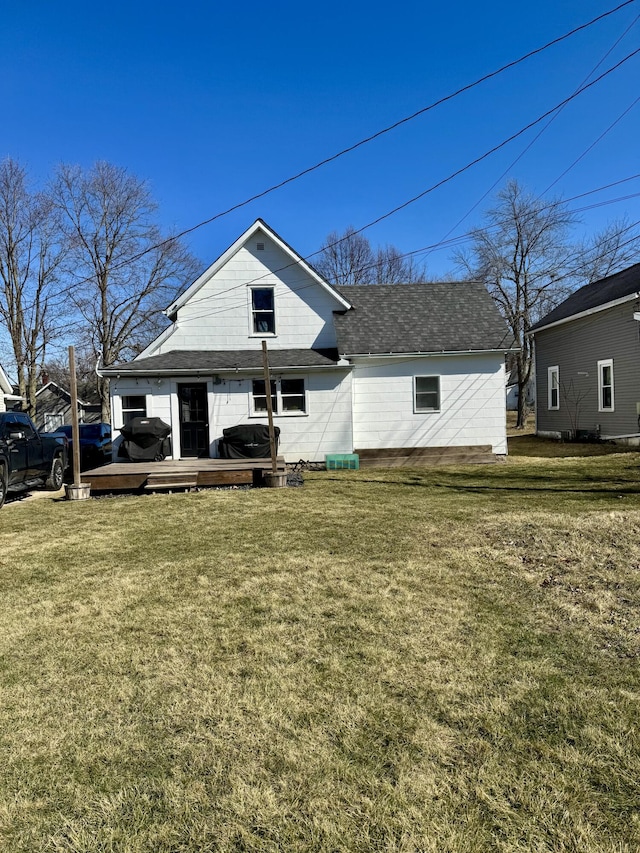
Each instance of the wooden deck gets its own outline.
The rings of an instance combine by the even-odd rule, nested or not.
[[[81,473],[81,483],[89,484],[93,493],[123,491],[156,491],[178,490],[210,486],[252,484],[261,486],[263,479],[263,472],[272,470],[271,458],[257,458],[255,459],[212,459],[166,460],[158,462],[115,462]],[[284,457],[278,457],[278,472],[285,472]]]

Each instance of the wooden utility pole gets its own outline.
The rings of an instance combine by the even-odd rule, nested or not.
[[[271,383],[266,340],[262,340],[262,345],[263,367],[265,387],[267,410],[270,448],[273,475],[277,473],[277,451],[275,434],[273,420],[273,414],[271,394]]]
[[[79,488],[81,484],[80,477],[80,443],[78,413],[78,408],[77,385],[75,359],[74,347],[72,344],[69,348],[70,392],[71,398],[73,461],[73,485]]]

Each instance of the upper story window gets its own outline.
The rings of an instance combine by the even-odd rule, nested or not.
[[[598,361],[598,395],[599,411],[604,412],[614,412],[614,384],[613,363],[612,359]]]
[[[548,410],[559,410],[559,366],[553,366],[548,368]]]
[[[266,334],[275,335],[275,319],[274,288],[270,287],[262,288],[251,288],[252,332],[259,335]]]
[[[416,413],[421,412],[436,412],[440,411],[440,376],[414,376],[414,410]]]

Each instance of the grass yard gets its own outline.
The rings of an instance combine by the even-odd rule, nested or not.
[[[588,458],[513,457],[503,464],[452,469],[337,472],[307,475],[303,489],[224,491],[70,502],[9,503],[0,514],[0,849],[16,853],[173,853],[188,851],[353,851],[634,853],[640,849],[640,454],[621,453]]]

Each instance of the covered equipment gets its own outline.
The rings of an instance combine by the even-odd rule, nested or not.
[[[223,429],[223,438],[218,441],[219,457],[226,459],[265,458],[270,457],[269,426],[264,424],[247,424]],[[276,451],[278,444],[280,431],[279,427],[274,427],[276,442]]]
[[[133,462],[144,461],[161,461],[171,453],[171,443],[169,438],[171,427],[158,418],[135,417],[120,429],[123,439],[117,455]]]

